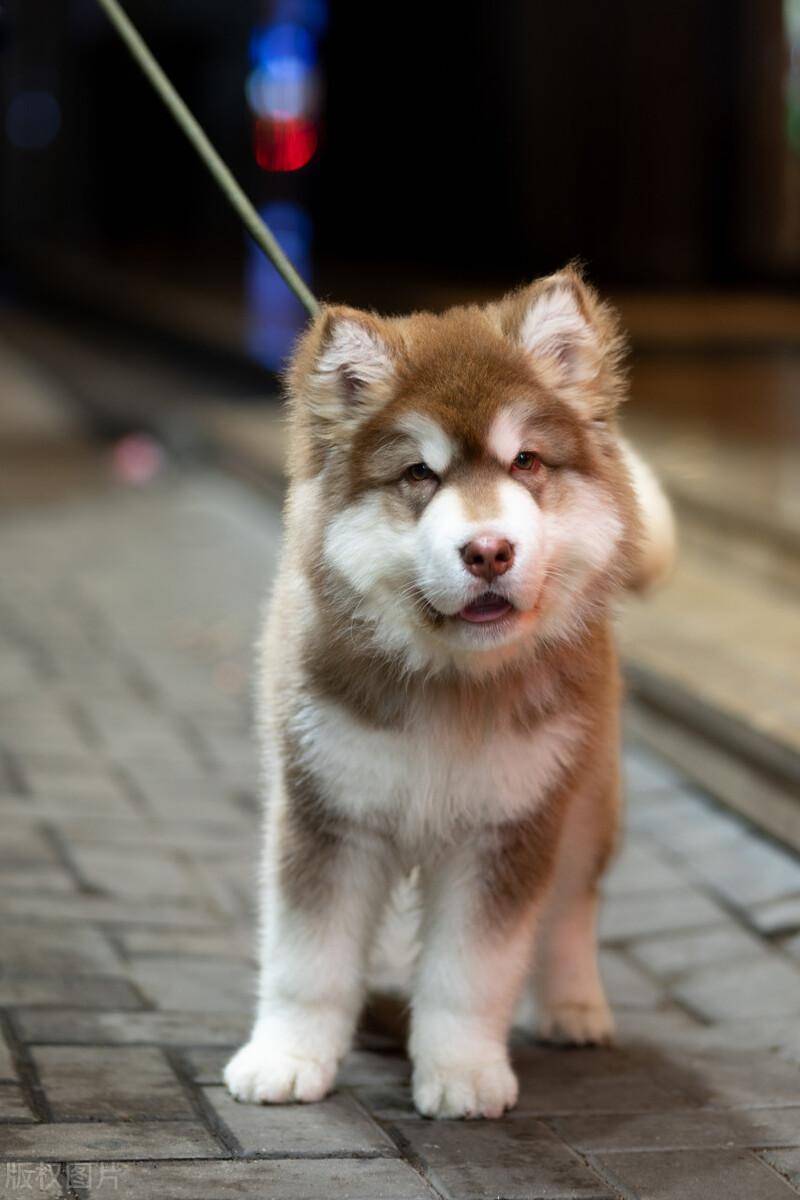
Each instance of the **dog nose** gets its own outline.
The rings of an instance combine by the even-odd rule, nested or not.
[[[487,536],[475,538],[462,547],[460,552],[464,563],[470,573],[489,582],[497,576],[503,575],[512,566],[514,558],[514,548],[508,540]]]

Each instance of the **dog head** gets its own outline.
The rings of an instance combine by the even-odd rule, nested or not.
[[[303,525],[312,553],[317,600],[338,610],[340,618],[418,665],[445,662],[474,666],[505,659],[523,644],[573,638],[604,606],[629,575],[638,535],[634,496],[614,418],[621,391],[620,340],[614,318],[571,267],[491,305],[389,320],[348,308],[326,308],[300,344],[288,376],[291,412],[290,467],[295,525]]]

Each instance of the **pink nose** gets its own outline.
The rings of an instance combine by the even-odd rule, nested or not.
[[[504,574],[512,566],[514,558],[514,548],[508,540],[487,536],[474,539],[461,548],[460,552],[465,565],[470,573],[489,582],[494,578]]]

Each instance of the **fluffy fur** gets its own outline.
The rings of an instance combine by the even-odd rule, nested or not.
[[[264,1102],[319,1100],[332,1087],[371,979],[409,990],[414,1101],[423,1115],[496,1118],[515,1103],[517,1088],[506,1045],[514,1010],[531,988],[542,1035],[582,1043],[609,1039],[613,1026],[597,968],[595,933],[598,881],[613,847],[618,819],[618,673],[609,609],[623,587],[644,587],[667,567],[673,537],[668,505],[654,478],[620,437],[614,413],[624,390],[617,323],[575,271],[568,269],[491,305],[391,320],[344,308],[326,308],[298,346],[288,379],[291,432],[285,547],[260,651],[259,702],[268,798],[265,824],[260,996],[252,1038],[227,1065],[225,1080],[237,1099]]]

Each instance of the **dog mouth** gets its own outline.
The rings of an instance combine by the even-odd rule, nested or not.
[[[488,591],[483,593],[472,602],[457,613],[458,619],[471,623],[480,624],[495,622],[499,621],[510,614],[513,610],[513,605],[504,597],[492,591]]]

